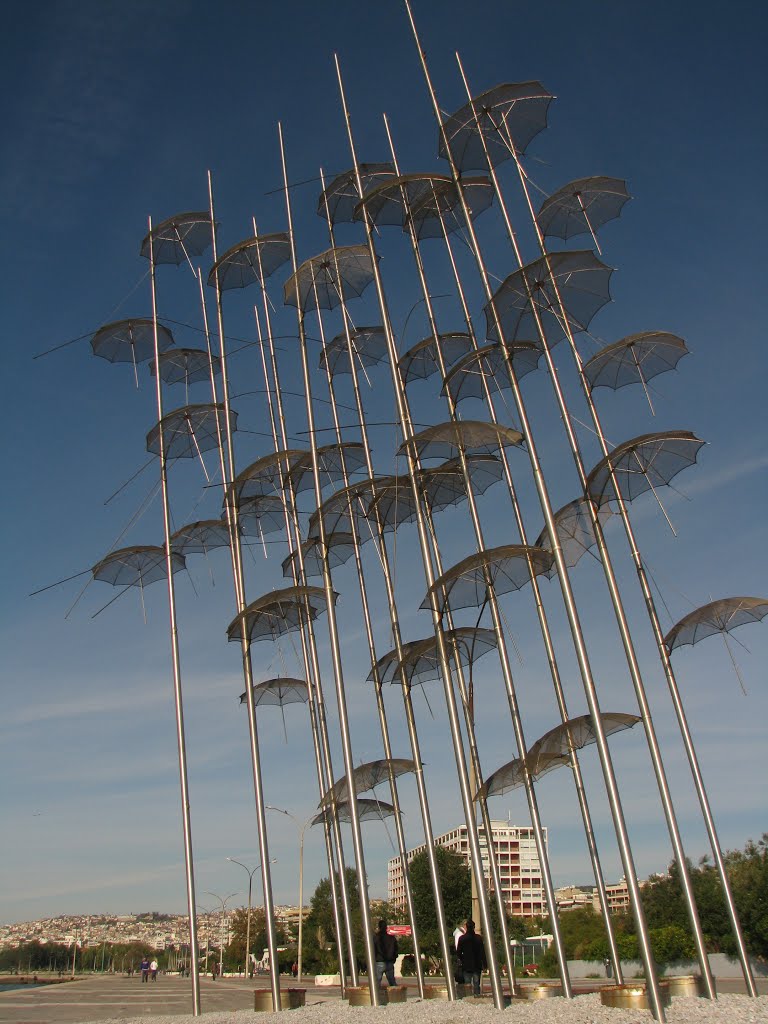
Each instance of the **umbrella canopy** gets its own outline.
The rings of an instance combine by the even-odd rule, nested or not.
[[[220,519],[214,519],[189,523],[172,534],[170,539],[172,551],[184,556],[191,554],[207,553],[217,548],[230,546],[230,539],[229,530],[226,522]]]
[[[511,388],[505,355],[512,361],[518,381],[536,369],[542,353],[540,348],[533,343],[519,342],[511,345],[492,344],[471,352],[458,361],[445,378],[441,391],[442,395],[449,394],[455,404],[466,398],[484,398],[487,390],[490,394]]]
[[[384,361],[387,355],[387,344],[384,328],[380,326],[358,328],[350,331],[349,342],[345,331],[339,334],[324,346],[320,358],[320,369],[327,367],[332,376],[338,373],[351,373],[349,354],[350,347],[354,356],[361,367],[368,367]]]
[[[565,505],[554,514],[555,526],[565,562],[568,567],[574,567],[584,554],[597,544],[597,540],[585,498],[579,498]],[[548,529],[544,527],[534,545],[551,553],[552,547]],[[607,502],[596,509],[601,528],[614,513]],[[557,573],[557,567],[553,558],[552,567],[544,574],[551,578]]]
[[[143,318],[122,320],[103,325],[91,338],[91,346],[94,354],[112,363],[127,362],[135,364],[146,361],[154,357],[154,320]],[[175,343],[170,330],[158,324],[157,329],[159,351],[163,352]]]
[[[355,538],[351,533],[336,532],[326,536],[327,559],[330,570],[347,562],[354,552]],[[305,574],[307,578],[322,576],[324,572],[324,562],[321,543],[319,537],[310,537],[301,544],[301,552]],[[295,550],[282,561],[282,571],[285,578],[298,578],[299,572],[299,563],[298,554]]]
[[[371,531],[365,527],[368,510],[374,494],[380,486],[385,486],[392,477],[380,477],[357,482],[334,493],[310,516],[309,523],[308,536],[314,538],[319,536],[320,515],[322,515],[326,540],[337,532],[349,535],[358,531],[361,544],[372,537]]]
[[[307,683],[303,680],[289,677],[277,677],[253,685],[252,689],[255,706],[282,706],[293,703],[308,703],[309,696]],[[247,694],[243,692],[239,699],[241,704],[246,703]]]
[[[478,792],[477,797],[501,795],[524,784],[526,766],[532,779],[538,779],[551,770],[570,763],[570,749],[580,749],[596,742],[595,729],[590,715],[584,715],[570,720],[549,731],[529,748],[526,759],[517,758],[490,775]],[[601,714],[601,722],[606,736],[632,728],[642,720],[638,716],[622,713],[605,713]]]
[[[362,793],[373,789],[382,782],[416,771],[413,759],[380,759],[363,764],[354,769],[352,773],[357,793]],[[345,775],[336,782],[326,793],[321,801],[320,806],[327,806],[333,802],[348,799],[348,781]]]
[[[588,476],[586,485],[589,495],[596,504],[601,505],[615,497],[612,480],[612,470],[621,495],[626,502],[645,492],[670,483],[677,474],[696,463],[698,453],[705,443],[687,430],[642,435],[623,443],[601,460]]]
[[[286,449],[260,458],[238,473],[229,488],[229,499],[233,496],[239,501],[248,498],[282,492],[283,484],[292,467],[304,460],[307,454],[306,449]]]
[[[275,495],[253,495],[255,496],[240,499],[238,506],[240,527],[243,535],[261,537],[267,534],[278,532],[284,527],[285,507],[283,501]]]
[[[511,157],[513,150],[522,155],[531,141],[546,127],[548,107],[554,97],[537,81],[520,83],[503,83],[478,95],[447,118],[443,125],[454,161],[461,172],[486,169],[488,164],[483,143],[483,138],[490,157],[491,166],[496,166]],[[439,145],[439,156],[446,157],[445,144],[441,133]]]
[[[354,211],[362,197],[358,189],[356,172],[353,168],[336,176],[320,195],[317,212],[319,216],[330,219],[332,225],[344,222],[351,223],[354,219]],[[394,165],[390,162],[381,163],[365,163],[358,165],[364,195],[382,180],[395,175]]]
[[[316,451],[321,486],[343,480],[345,470],[349,477],[366,465],[365,447],[360,442],[347,442],[342,444],[334,443],[320,447]],[[297,461],[290,470],[289,481],[297,494],[310,489],[314,486],[312,453],[308,450],[302,460]]]
[[[399,359],[398,364],[405,385],[416,379],[427,379],[440,369],[437,349],[434,336],[429,336],[416,344]],[[449,366],[472,349],[473,344],[469,334],[462,332],[451,332],[438,335],[438,345],[444,364]]]
[[[238,243],[225,252],[211,268],[207,282],[209,286],[215,286],[217,278],[221,290],[243,289],[255,283],[263,283],[276,270],[290,259],[291,253],[289,235],[281,232],[262,236],[253,236]]]
[[[220,373],[220,359],[216,356],[210,356],[206,350],[190,348],[172,348],[160,354],[159,361],[161,379],[167,384],[183,383],[187,385],[210,380],[212,366],[215,375]],[[152,376],[156,376],[156,369],[155,360],[150,360],[149,367]]]
[[[504,545],[499,547],[484,550],[466,558],[441,575],[431,587],[420,607],[424,609],[430,609],[435,598],[441,616],[449,606],[452,611],[469,607],[479,607],[487,600],[488,586],[492,585],[496,594],[501,595],[521,588],[531,580],[532,576],[548,573],[552,564],[552,555],[538,547],[523,545]]]
[[[409,686],[422,685],[432,680],[440,678],[442,674],[437,641],[434,635],[401,646],[402,658],[397,658],[397,650],[390,652],[377,662],[376,668],[379,673],[380,682],[401,683],[404,676]],[[460,627],[444,631],[444,637],[449,656],[453,661],[458,660],[462,667],[466,668],[498,645],[494,630],[478,627]],[[373,671],[368,676],[369,681],[375,678]]]
[[[684,341],[675,335],[666,332],[652,331],[630,335],[602,349],[583,366],[584,375],[592,390],[603,385],[616,390],[634,383],[644,383],[662,373],[676,368],[677,364],[689,351]]]
[[[360,822],[372,820],[383,820],[388,817],[394,816],[395,811],[393,805],[386,802],[368,798],[357,799],[357,815]],[[350,804],[347,800],[336,805],[335,814],[339,822],[350,823],[352,819]],[[330,823],[333,819],[334,813],[331,808],[324,808],[312,819],[311,826],[326,823]]]
[[[422,459],[449,459],[462,450],[467,454],[482,454],[493,455],[503,447],[520,445],[523,441],[523,435],[518,431],[496,424],[473,420],[445,422],[425,429],[403,443],[396,454],[403,454],[409,449],[414,452]]]
[[[146,443],[147,452],[160,455],[160,430],[162,426],[165,455],[168,459],[197,457],[203,452],[219,446],[219,434],[225,435],[226,431],[234,432],[237,428],[237,413],[231,410],[228,421],[224,404],[210,404],[188,405],[169,413],[147,434]]]
[[[431,238],[443,238],[444,234],[450,234],[467,229],[467,223],[461,199],[461,195],[453,180],[448,181],[434,186],[432,190],[412,206],[410,219],[415,229],[419,241]],[[473,221],[492,204],[495,194],[491,181],[486,177],[462,177],[461,185],[464,201]]]
[[[181,213],[166,219],[153,227],[143,240],[140,252],[143,257],[150,259],[151,249],[155,264],[163,264],[180,265],[183,261],[199,257],[212,243],[212,224],[210,215],[207,211]]]
[[[627,191],[626,182],[617,178],[602,176],[593,176],[572,181],[562,187],[543,202],[537,217],[539,228],[544,236],[553,236],[565,240],[587,232],[593,236],[602,225],[619,216],[625,204],[631,197]]]
[[[343,301],[360,297],[374,278],[373,261],[367,245],[355,245],[329,249],[302,263],[284,286],[284,304],[297,307],[305,312],[309,309],[321,309],[332,310]]]
[[[244,630],[249,641],[253,642],[265,639],[275,639],[317,618],[327,608],[325,593],[322,588],[307,586],[296,586],[270,592],[253,602],[231,622],[227,630],[228,639],[232,642],[241,641]],[[334,603],[339,596],[334,591],[333,597]]]
[[[565,325],[562,308],[571,332],[585,331],[598,311],[610,300],[610,280],[613,270],[601,262],[592,250],[574,250],[547,254],[511,274],[502,284],[484,309],[489,340],[499,341],[494,308],[498,316],[506,342],[538,337],[537,316],[550,344],[555,344],[564,337]]]
[[[733,597],[715,601],[700,607],[683,618],[664,636],[664,642],[670,653],[680,647],[688,644],[692,645],[705,638],[719,633],[724,635],[743,625],[760,621],[768,615],[768,599],[752,597]]]
[[[452,179],[445,175],[407,174],[387,179],[370,190],[354,210],[354,220],[362,220],[365,213],[376,226],[397,226],[407,231],[410,223],[410,212],[413,206],[432,193],[435,188],[441,185],[452,184]]]
[[[117,586],[138,586],[143,587],[151,583],[167,578],[167,568],[165,548],[157,546],[133,546],[112,551],[92,567],[93,578]],[[171,558],[172,571],[174,574],[185,567],[185,560],[181,554],[172,551]]]

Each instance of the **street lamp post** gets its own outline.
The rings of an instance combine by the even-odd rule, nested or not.
[[[248,896],[247,923],[245,951],[245,972],[246,980],[249,976],[250,956],[250,934],[251,920],[252,898],[252,882],[254,873],[261,867],[261,862],[251,869],[241,862],[231,857],[226,857],[227,861],[234,863],[244,868],[249,875]],[[278,858],[272,858],[269,863],[275,863]]]
[[[237,892],[229,894],[224,900],[217,894],[207,891],[206,894],[211,895],[221,903],[221,909],[222,915],[220,931],[219,976],[219,978],[223,977],[223,950],[224,926],[226,918],[226,905],[228,901],[238,894]]]
[[[302,981],[302,947],[303,925],[303,858],[304,836],[306,829],[313,819],[313,815],[302,824],[293,814],[282,808],[267,804],[265,809],[276,811],[292,819],[295,823],[299,831],[299,915],[298,938],[297,975],[297,980]]]

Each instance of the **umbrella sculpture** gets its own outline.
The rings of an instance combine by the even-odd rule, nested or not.
[[[647,385],[648,381],[659,374],[676,368],[677,364],[689,351],[684,341],[675,335],[666,332],[650,331],[631,335],[605,347],[583,365],[582,372],[591,389],[603,386],[616,390],[639,381],[642,385],[652,412],[654,412]]]
[[[416,379],[426,380],[440,369],[434,336],[429,336],[410,348],[400,359],[398,364],[405,385]],[[453,363],[472,349],[472,340],[466,332],[439,333],[437,340],[441,355],[446,364]]]
[[[305,312],[308,307],[332,310],[344,300],[361,296],[370,283],[374,280],[371,257],[367,246],[358,245],[330,249],[302,263],[284,285],[284,300],[287,305],[295,306]]]
[[[566,564],[569,568],[575,566],[584,554],[590,551],[597,543],[593,524],[585,498],[580,498],[565,505],[553,515],[558,538]],[[535,546],[551,552],[551,542],[548,529],[545,527],[535,542]],[[597,516],[601,526],[614,514],[608,502],[597,508]],[[557,570],[555,564],[545,573],[549,578],[553,577]]]
[[[326,600],[324,588],[310,586],[295,586],[271,592],[254,601],[229,624],[227,631],[228,639],[232,642],[240,642],[244,629],[248,640],[252,642],[267,639],[275,639],[295,629],[300,628],[326,610]],[[333,601],[337,601],[338,595],[334,591]]]
[[[230,248],[218,259],[209,272],[208,285],[215,286],[218,278],[218,285],[221,290],[243,289],[268,277],[290,259],[290,245],[289,236],[285,233],[276,233],[268,235],[251,237]]]
[[[155,325],[152,319],[133,318],[113,322],[101,327],[91,338],[92,353],[112,363],[129,362],[133,364],[135,381],[138,388],[137,364],[152,359],[155,353]],[[158,348],[161,353],[174,345],[174,339],[170,330],[158,324],[157,329]]]
[[[431,636],[402,645],[402,658],[398,658],[398,652],[394,650],[383,656],[376,665],[382,682],[400,684],[403,674],[409,686],[420,685],[440,677],[440,662],[436,637]],[[483,627],[459,627],[444,632],[445,639],[452,656],[458,660],[463,668],[471,667],[478,658],[496,648],[497,642],[494,631]],[[369,674],[370,681],[374,674]]]
[[[239,472],[230,486],[232,495],[238,501],[248,498],[280,493],[291,468],[304,460],[307,454],[304,449],[287,449],[262,457]]]
[[[191,348],[173,348],[161,353],[159,361],[161,379],[167,384],[185,383],[187,386],[193,383],[210,381],[212,364],[215,375],[220,374],[220,359],[216,356],[211,356],[206,350]],[[148,366],[153,377],[156,373],[156,367],[153,359]]]
[[[352,223],[354,219],[354,212],[361,198],[358,186],[358,173],[364,195],[380,181],[396,174],[392,163],[383,163],[364,163],[335,177],[323,191],[319,199],[317,212],[319,216],[329,219],[332,225],[344,222]]]
[[[353,774],[356,791],[362,793],[374,789],[381,783],[416,770],[413,760],[400,758],[384,758],[360,765],[354,769]],[[348,800],[348,781],[344,775],[327,791],[322,800],[320,806],[327,806],[335,801]]]
[[[674,625],[664,638],[664,643],[671,654],[676,649],[688,644],[692,645],[703,639],[719,633],[722,637],[737,675],[742,690],[746,695],[746,689],[728,640],[728,634],[740,626],[760,621],[768,615],[768,599],[749,597],[733,597],[715,601],[694,610]]]
[[[91,571],[94,580],[106,582],[118,587],[127,588],[133,586],[139,586],[143,614],[146,621],[146,612],[144,604],[144,587],[167,577],[167,562],[165,548],[161,546],[132,546],[112,551],[92,567]],[[171,550],[171,566],[174,574],[187,566],[184,557],[179,553]]]
[[[168,413],[147,435],[146,443],[147,451],[153,454],[159,455],[161,424],[165,448],[166,459],[201,457],[203,452],[219,447],[219,436],[227,429],[233,431],[237,430],[237,414],[232,410],[228,421],[223,404],[200,404],[186,406]]]
[[[364,369],[382,362],[386,359],[386,338],[383,328],[378,326],[350,329],[349,342],[346,333],[341,333],[325,344],[320,356],[320,368],[325,370],[326,364],[332,376],[341,373],[351,373],[349,362],[349,350],[351,346],[353,355]]]
[[[331,570],[346,563],[353,554],[355,546],[355,537],[350,533],[337,532],[329,534],[326,529],[326,553],[324,557],[320,539],[316,536],[311,536],[302,543],[301,557],[305,574],[309,578],[322,576],[325,557]],[[282,565],[283,576],[287,578],[295,578],[298,570],[300,558],[295,550],[283,560]]]
[[[512,361],[518,381],[537,368],[541,355],[541,349],[532,343],[519,342],[508,346],[492,344],[470,352],[457,362],[444,379],[441,395],[449,395],[455,405],[467,398],[484,399],[486,394],[485,385],[490,393],[502,391],[511,387],[507,371],[507,359]]]
[[[372,820],[383,820],[387,817],[393,816],[395,812],[393,805],[377,799],[361,798],[356,801],[358,818],[360,822]],[[352,819],[348,800],[336,805],[335,812],[330,808],[323,809],[312,819],[311,826],[326,823],[335,816],[339,822],[350,823]]]
[[[482,607],[488,598],[488,588],[491,584],[498,596],[521,588],[530,581],[532,576],[548,573],[551,569],[553,560],[552,554],[534,546],[520,545],[503,545],[496,548],[485,549],[468,557],[446,571],[437,579],[428,592],[420,607],[429,608],[435,599],[442,615],[448,606],[453,611],[469,607]]]
[[[491,181],[485,177],[463,177],[462,182],[462,196],[452,180],[438,185],[433,184],[432,191],[411,206],[410,219],[419,241],[431,238],[442,238],[446,235],[465,230],[467,223],[464,209],[465,205],[473,220],[492,205],[494,197],[494,191]]]
[[[178,530],[171,536],[171,550],[183,556],[194,553],[200,553],[207,554],[211,550],[222,547],[228,547],[230,543],[229,529],[227,523],[221,519],[191,522]]]
[[[555,192],[543,202],[536,218],[543,237],[552,236],[565,240],[587,232],[591,235],[599,254],[600,250],[595,233],[604,224],[620,216],[625,203],[631,198],[626,187],[626,182],[621,179],[603,176],[593,176],[572,181]]]
[[[192,258],[198,258],[211,244],[211,219],[208,211],[201,212],[186,212],[170,217],[154,226],[144,239],[141,246],[141,255],[148,259],[152,258],[155,264],[179,265],[186,260],[192,266]]]
[[[304,680],[288,677],[277,677],[253,685],[252,690],[255,707],[264,706],[279,706],[281,710],[285,739],[287,743],[287,732],[284,708],[286,704],[299,703],[307,704],[309,700],[308,686]],[[247,695],[244,691],[239,697],[240,704],[247,704]]]
[[[553,97],[538,81],[521,83],[503,83],[478,95],[444,120],[439,147],[440,156],[447,157],[446,140],[458,170],[487,170],[487,151],[494,167],[511,157],[514,151],[522,155],[531,141],[546,127],[548,107]]]
[[[518,446],[523,442],[523,435],[514,429],[481,421],[464,420],[446,422],[425,429],[415,434],[401,445],[397,453],[404,454],[409,448],[422,459],[449,459],[462,450],[467,454],[479,454],[494,455],[501,447]]]

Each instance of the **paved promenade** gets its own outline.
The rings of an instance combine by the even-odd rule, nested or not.
[[[137,975],[131,978],[114,975],[87,975],[72,982],[4,991],[0,988],[0,1022],[11,1024],[62,1024],[156,1015],[187,1015],[192,1013],[190,980],[171,976],[159,976],[157,982],[142,983]],[[201,978],[201,1003],[203,1014],[219,1011],[252,1010],[254,982],[241,979],[220,979],[214,982],[210,977]],[[310,984],[307,988],[307,1004],[339,1000],[339,989],[317,988]],[[744,991],[743,982],[722,979],[717,982],[720,993],[739,993]],[[760,994],[768,994],[768,982],[762,978],[758,983]],[[281,981],[284,987],[295,986],[293,980],[285,977]],[[409,997],[416,997],[415,982],[409,979],[413,987]],[[13,981],[8,977],[1,977],[0,981]],[[590,981],[590,987],[600,985],[595,981]],[[259,987],[264,987],[259,978]]]

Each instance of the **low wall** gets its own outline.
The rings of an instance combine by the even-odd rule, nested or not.
[[[743,974],[739,960],[720,953],[709,954],[710,967],[715,978],[742,978]],[[572,979],[586,979],[591,975],[606,976],[605,968],[601,961],[568,960],[568,972]],[[667,964],[664,975],[687,975],[699,973],[698,961],[684,961]],[[644,970],[641,961],[623,961],[621,966],[628,981]],[[754,975],[761,978],[768,977],[768,964],[751,958],[751,964]]]

